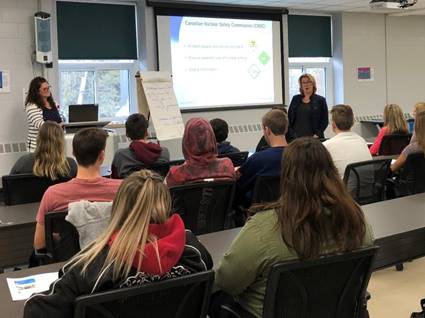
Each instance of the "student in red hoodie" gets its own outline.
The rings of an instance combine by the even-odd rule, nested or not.
[[[168,162],[170,157],[168,149],[161,146],[155,143],[148,142],[148,135],[147,131],[149,122],[144,115],[137,113],[128,116],[125,124],[127,137],[131,140],[129,147],[124,149],[118,149],[114,156],[112,164],[112,178],[119,179],[125,178],[133,172],[146,168],[155,163]]]
[[[169,191],[160,176],[148,170],[144,170],[134,173],[123,181],[119,189],[113,204],[110,224],[98,239],[78,254],[60,270],[60,278],[51,285],[49,291],[34,295],[25,302],[24,317],[73,317],[74,301],[78,296],[92,294],[110,289],[134,286],[202,271],[212,268],[211,256],[190,231],[186,231],[182,220],[177,213],[170,216],[171,202]]]

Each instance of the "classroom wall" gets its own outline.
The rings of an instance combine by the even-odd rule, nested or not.
[[[334,16],[333,30],[334,38],[334,70],[336,75],[334,81],[335,101],[352,104],[357,115],[380,114],[387,101],[399,103],[406,112],[410,111],[414,103],[419,100],[425,100],[421,74],[425,63],[425,18],[421,16],[391,17],[376,14],[354,13],[341,13]],[[54,96],[58,97],[57,86],[57,62],[52,70],[42,70],[38,64],[32,64],[31,58],[34,47],[33,14],[40,9],[52,13],[55,25],[55,0],[0,0],[0,69],[11,70],[12,90],[11,94],[0,94],[0,107],[2,111],[0,118],[0,175],[8,172],[15,159],[21,155],[21,144],[26,142],[27,128],[25,114],[23,108],[23,92],[34,75],[46,75],[53,86]],[[140,70],[156,70],[156,49],[153,10],[145,5],[145,0],[135,0],[138,6]],[[208,118],[221,117],[226,119],[232,127],[242,127],[246,124],[260,123],[265,109],[183,114],[184,121],[197,116]],[[242,149],[253,149],[261,135],[261,131],[230,133],[229,138],[234,144]],[[370,66],[374,68],[376,79],[372,82],[357,82],[355,69],[360,66]],[[180,141],[168,142],[175,158],[181,157]],[[355,129],[367,137],[375,132],[356,124]],[[5,153],[4,144],[9,144],[9,153]],[[56,43],[53,43],[54,57],[57,53]],[[287,70],[284,79],[287,81]],[[327,136],[332,134],[328,129]]]
[[[11,166],[21,154],[27,138],[27,127],[26,118],[23,106],[23,90],[27,88],[29,80],[40,70],[32,65],[32,53],[34,49],[34,22],[33,17],[34,13],[38,11],[38,2],[35,0],[0,0],[0,69],[10,71],[11,81],[11,93],[0,94],[0,174],[7,174]]]

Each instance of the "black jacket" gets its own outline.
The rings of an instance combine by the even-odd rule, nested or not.
[[[72,318],[74,313],[74,301],[78,296],[85,295],[117,288],[121,288],[141,285],[147,282],[152,282],[186,275],[211,269],[213,265],[211,256],[205,248],[197,239],[195,235],[190,231],[186,231],[186,243],[183,254],[178,263],[168,272],[161,276],[157,275],[150,275],[143,272],[138,272],[134,267],[129,276],[117,281],[112,281],[112,272],[111,267],[106,268],[104,272],[100,272],[108,252],[107,246],[98,257],[89,267],[84,278],[80,273],[80,267],[76,267],[69,269],[71,261],[64,265],[59,272],[59,279],[52,283],[48,292],[34,295],[26,301],[24,311],[24,318],[36,317],[53,318]]]
[[[311,124],[314,134],[320,138],[324,138],[324,132],[328,125],[329,121],[329,117],[327,104],[325,98],[319,95],[313,94],[310,98],[310,104],[312,109],[310,118]],[[288,135],[290,138],[290,140],[297,138],[296,134],[294,130],[298,108],[302,102],[303,95],[299,94],[293,97],[290,104],[288,112],[289,127],[288,131]]]

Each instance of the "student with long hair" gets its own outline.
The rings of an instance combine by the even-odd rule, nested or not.
[[[25,102],[25,109],[27,114],[28,130],[28,135],[27,146],[29,152],[33,152],[35,149],[38,130],[45,121],[53,121],[58,123],[62,122],[57,106],[53,98],[50,90],[50,86],[46,79],[42,77],[35,77],[30,83],[27,96]]]
[[[407,123],[404,117],[402,110],[399,105],[395,104],[390,104],[385,106],[384,111],[383,117],[384,121],[384,125],[380,131],[373,144],[369,150],[372,155],[378,155],[379,150],[382,140],[385,135],[398,134],[408,134],[408,130]]]
[[[302,260],[314,259],[323,254],[351,251],[372,243],[372,231],[366,223],[362,210],[350,196],[341,180],[329,153],[318,139],[310,138],[300,138],[290,143],[284,152],[282,162],[281,185],[282,192],[280,198],[276,203],[260,206],[253,210],[254,215],[249,219],[223,257],[217,270],[215,279],[217,287],[229,295],[230,300],[236,301],[249,316],[261,317],[268,275],[274,264],[298,258]],[[211,317],[217,317],[215,311]]]
[[[395,162],[391,166],[391,171],[396,171],[400,169],[405,163],[409,155],[415,153],[425,152],[425,111],[416,114],[415,125],[415,140],[408,145],[402,152]]]
[[[122,182],[113,203],[110,223],[103,233],[90,245],[78,254],[61,269],[61,277],[52,284],[48,292],[32,296],[25,304],[24,317],[72,317],[74,304],[76,297],[95,293],[115,288],[129,287],[206,270],[212,267],[211,257],[191,232],[185,230],[184,224],[178,213],[170,216],[171,206],[171,199],[169,191],[160,176],[148,170],[142,170],[131,175]]]
[[[168,186],[173,186],[192,182],[201,181],[204,179],[233,179],[235,174],[233,164],[229,158],[218,158],[217,145],[213,129],[208,121],[202,118],[192,118],[186,124],[182,142],[182,146],[185,162],[181,165],[171,167],[167,175],[165,180]]]
[[[10,174],[32,173],[36,176],[41,177],[46,177],[52,180],[56,180],[62,178],[72,178],[76,176],[77,172],[77,165],[74,159],[65,156],[65,148],[64,133],[62,127],[56,123],[51,121],[45,121],[41,127],[38,134],[35,152],[27,154],[18,159],[11,171]]]

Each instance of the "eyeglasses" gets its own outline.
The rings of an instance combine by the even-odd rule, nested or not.
[[[301,84],[308,85],[308,84],[312,84],[312,82],[310,81],[305,81],[303,82],[302,80]]]
[[[50,86],[40,88],[41,91],[45,92],[49,90],[50,90],[51,86],[49,85]]]

